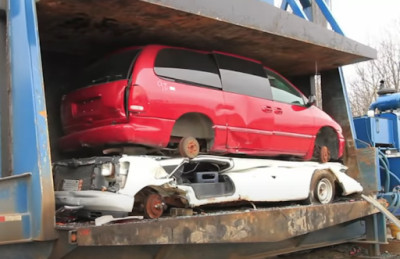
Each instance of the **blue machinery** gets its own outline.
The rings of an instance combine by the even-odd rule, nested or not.
[[[367,146],[376,148],[376,159],[378,167],[378,184],[379,196],[386,199],[389,203],[389,210],[393,212],[396,216],[400,216],[400,127],[400,114],[397,110],[400,106],[400,93],[388,93],[380,95],[376,101],[370,105],[369,112],[369,116],[365,116],[353,119],[357,135],[357,147],[363,147]]]

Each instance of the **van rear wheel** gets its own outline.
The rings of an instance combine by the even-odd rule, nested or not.
[[[199,154],[200,148],[199,142],[193,137],[184,137],[180,140],[179,144],[178,149],[181,156],[190,158],[194,158]]]

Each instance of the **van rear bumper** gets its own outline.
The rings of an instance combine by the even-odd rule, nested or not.
[[[126,144],[138,144],[148,146],[161,147],[166,147],[169,141],[173,126],[175,121],[171,120],[156,118],[146,118],[134,117],[134,123],[129,123],[103,126],[74,132],[60,138],[59,143],[59,147],[64,151],[72,151],[84,147],[93,147],[108,146]]]

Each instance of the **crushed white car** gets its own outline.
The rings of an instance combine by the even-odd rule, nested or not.
[[[199,156],[193,159],[181,158],[169,158],[138,156],[119,156],[115,157],[98,157],[82,159],[74,159],[55,163],[53,167],[54,175],[56,203],[60,206],[78,206],[86,211],[97,212],[99,216],[108,214],[140,212],[147,218],[159,218],[165,210],[172,207],[193,208],[205,205],[214,205],[232,203],[240,201],[259,202],[304,201],[309,204],[324,204],[332,202],[337,195],[345,196],[362,191],[362,186],[346,174],[347,167],[339,163],[294,162],[264,159],[237,158],[214,156]]]

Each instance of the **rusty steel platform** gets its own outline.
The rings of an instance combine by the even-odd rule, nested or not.
[[[375,50],[336,33],[321,26],[305,20],[264,2],[253,0],[129,0],[100,0],[94,1],[68,0],[40,0],[37,4],[39,27],[42,49],[94,57],[125,46],[151,44],[153,43],[229,52],[256,59],[286,76],[315,74],[316,68],[320,71],[330,70],[340,66],[376,58]]]
[[[246,258],[253,253],[265,255],[278,254],[331,244],[345,242],[365,237],[366,229],[360,223],[363,219],[379,211],[365,201],[353,201],[324,205],[302,206],[296,206],[229,212],[224,212],[186,217],[172,217],[155,220],[144,220],[98,226],[78,225],[68,225],[58,226],[58,231],[60,235],[59,245],[56,244],[55,253],[69,254],[72,258],[86,255],[93,249],[103,249],[106,254],[116,249],[138,250],[142,251],[152,247],[157,253],[173,246],[175,251],[180,253],[187,249],[201,250],[201,245],[209,247],[216,246],[222,251],[214,254],[215,258],[229,258],[237,252],[246,253]],[[70,243],[69,247],[64,246],[68,238]],[[254,246],[253,250],[243,248]],[[180,246],[185,244],[185,250]],[[348,227],[352,231],[345,231]],[[288,246],[288,242],[294,244]],[[278,249],[282,245],[282,250]]]
[[[276,242],[322,229],[373,214],[378,212],[375,208],[362,201],[323,205],[284,207],[236,212],[226,212],[214,214],[188,217],[164,218],[157,220],[147,220],[136,222],[95,227],[85,227],[76,229],[77,235],[77,245],[82,246],[127,245],[170,244],[222,243],[229,242]],[[110,232],[117,232],[119,235],[109,235]]]

